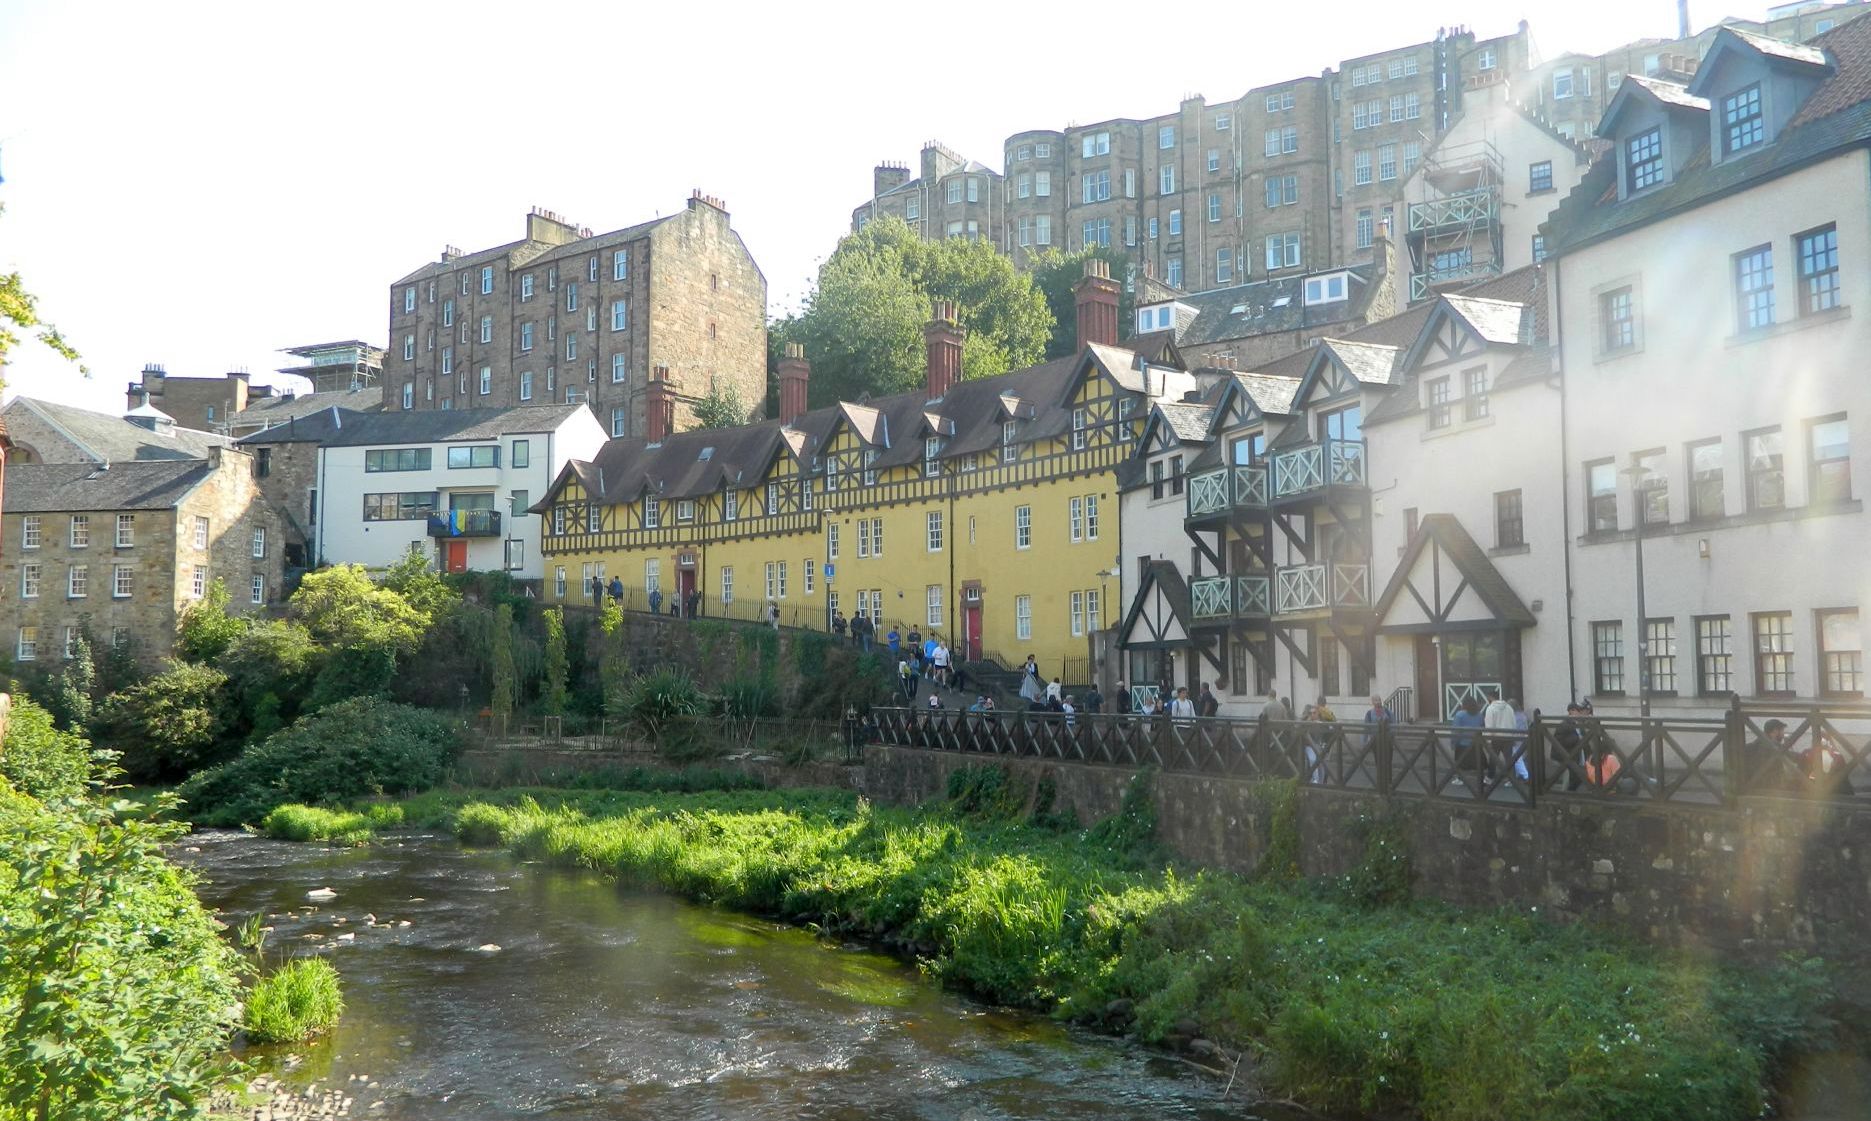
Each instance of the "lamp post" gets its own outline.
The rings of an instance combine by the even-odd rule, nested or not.
[[[1648,518],[1646,481],[1651,473],[1639,463],[1620,471],[1631,479],[1635,519],[1634,538],[1636,603],[1637,617],[1638,693],[1640,718],[1647,720],[1650,715],[1650,680],[1648,658],[1648,638],[1644,565],[1644,536]]]

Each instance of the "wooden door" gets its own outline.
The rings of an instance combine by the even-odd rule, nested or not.
[[[1443,722],[1448,714],[1444,713],[1438,669],[1438,650],[1432,636],[1418,634],[1415,639],[1414,662],[1415,668],[1416,719],[1433,722]]]
[[[462,573],[467,571],[468,567],[467,547],[468,543],[464,541],[448,541],[444,543],[446,548],[445,565],[445,571],[451,573]]]
[[[964,604],[963,621],[963,656],[966,661],[979,661],[982,656],[982,604],[978,601]]]

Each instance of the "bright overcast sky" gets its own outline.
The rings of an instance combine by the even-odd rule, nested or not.
[[[191,376],[286,365],[279,347],[344,338],[385,339],[389,283],[453,245],[472,251],[519,238],[527,209],[538,204],[602,232],[681,207],[694,186],[722,198],[768,279],[771,311],[793,308],[867,192],[874,162],[913,161],[932,137],[993,166],[1010,132],[1171,111],[1186,92],[1220,100],[1362,54],[1433,39],[1439,26],[1463,22],[1484,38],[1507,33],[1524,17],[1541,54],[1603,50],[1634,38],[1675,33],[1673,0],[1372,0],[1319,4],[1192,0],[1180,4],[987,2],[826,4],[485,2],[241,3],[0,0],[0,272],[17,269],[94,372],[90,381],[30,342],[16,349],[7,389],[116,411],[126,382],[149,360]],[[1727,14],[1759,17],[1763,0],[1694,0],[1695,26]]]

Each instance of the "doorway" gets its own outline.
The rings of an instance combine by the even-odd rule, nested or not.
[[[444,570],[448,573],[465,573],[468,569],[468,545],[467,541],[449,540],[444,542],[445,553],[444,564]]]
[[[963,659],[969,662],[979,662],[982,657],[982,603],[978,600],[964,602],[962,622],[963,638]]]
[[[686,616],[690,614],[690,603],[692,594],[696,589],[696,572],[693,568],[677,569],[677,581],[679,610],[682,615]]]

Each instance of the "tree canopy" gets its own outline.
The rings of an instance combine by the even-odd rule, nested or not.
[[[1076,286],[1083,277],[1085,261],[1101,258],[1109,266],[1110,276],[1120,282],[1118,314],[1119,340],[1130,337],[1135,319],[1135,298],[1133,286],[1122,282],[1134,264],[1119,248],[1092,245],[1071,254],[1054,248],[1043,251],[1034,258],[1032,272],[1034,284],[1044,297],[1055,323],[1044,355],[1050,359],[1072,354],[1076,349]]]
[[[955,238],[925,242],[900,219],[888,218],[870,222],[863,231],[846,237],[823,266],[803,312],[773,325],[771,354],[787,341],[803,342],[813,368],[808,390],[811,405],[904,391],[922,383],[925,372],[924,328],[937,298],[953,301],[967,333],[963,354],[964,378],[989,376],[1036,363],[1043,358],[1054,328],[1053,316],[1035,282],[985,240]]]
[[[691,429],[714,429],[732,427],[747,423],[749,411],[735,386],[717,384],[711,387],[707,395],[695,402],[692,408],[695,422]]]
[[[68,360],[78,363],[79,355],[54,326],[41,320],[39,316],[36,297],[27,290],[19,272],[0,274],[0,367],[4,366],[9,351],[20,341],[13,329],[32,331],[39,342]],[[80,369],[88,378],[89,370],[81,365]]]

